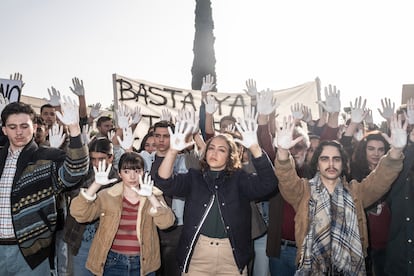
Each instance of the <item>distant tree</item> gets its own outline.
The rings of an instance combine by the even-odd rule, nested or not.
[[[201,89],[203,77],[209,74],[213,76],[217,85],[217,78],[215,68],[216,61],[214,47],[215,38],[213,34],[214,24],[212,17],[211,0],[196,0],[195,15],[195,34],[193,46],[194,57],[191,71],[192,73],[192,82],[191,86],[193,90],[199,90]],[[205,107],[203,103],[201,103],[199,114],[200,122],[199,126],[204,138],[205,136]],[[216,90],[217,86],[214,88]]]

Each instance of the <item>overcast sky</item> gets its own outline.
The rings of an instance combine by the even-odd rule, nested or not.
[[[216,70],[218,77],[218,90],[225,92],[243,92],[247,78],[255,78],[259,89],[282,89],[301,84],[319,77],[323,86],[334,83],[341,91],[342,106],[349,106],[349,101],[360,95],[368,99],[368,107],[374,110],[375,122],[382,120],[376,109],[381,106],[380,98],[388,97],[400,106],[402,85],[414,83],[414,47],[412,15],[414,1],[348,1],[316,0],[312,1],[238,0],[212,0],[215,42]],[[37,0],[2,0],[0,22],[2,33],[0,50],[0,77],[7,79],[12,72],[22,72],[25,83],[23,94],[39,97],[47,97],[47,88],[54,86],[64,94],[70,95],[71,78],[77,76],[85,82],[87,104],[101,102],[103,106],[109,106],[113,99],[112,73],[179,88],[191,89],[191,69],[193,56],[194,22],[195,1],[185,0],[117,0],[75,0],[67,1]]]

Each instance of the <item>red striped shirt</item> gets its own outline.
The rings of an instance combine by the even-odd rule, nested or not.
[[[125,255],[140,255],[140,245],[137,236],[136,226],[138,213],[139,201],[135,204],[130,203],[124,196],[123,201],[123,205],[120,223],[114,240],[111,249],[113,251]]]

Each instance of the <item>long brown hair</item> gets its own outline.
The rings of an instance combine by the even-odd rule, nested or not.
[[[207,141],[203,158],[200,161],[200,165],[203,172],[208,170],[209,166],[206,159],[206,154],[211,143],[213,139],[219,138],[224,140],[227,144],[229,149],[229,155],[224,170],[231,173],[235,171],[236,170],[241,168],[241,160],[240,160],[238,148],[231,135],[227,134],[220,134],[218,135],[213,137]]]

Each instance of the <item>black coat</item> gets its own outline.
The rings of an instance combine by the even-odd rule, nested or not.
[[[403,169],[398,177],[393,184],[387,200],[391,210],[391,221],[389,237],[387,245],[387,250],[385,270],[388,275],[414,275],[414,173],[413,169],[414,155],[414,144],[410,142],[404,151],[405,158],[403,162]]]
[[[265,153],[260,157],[252,160],[256,170],[256,174],[249,174],[240,169],[230,174],[227,171],[222,173],[215,179],[210,178],[207,173],[203,173],[199,170],[190,169],[188,173],[175,175],[174,177],[167,179],[161,179],[157,174],[155,180],[159,188],[168,196],[174,196],[185,197],[184,225],[177,251],[177,257],[179,264],[181,270],[187,272],[189,263],[196,243],[199,236],[203,220],[215,197],[217,198],[227,234],[233,248],[235,261],[240,271],[248,264],[252,256],[251,229],[251,213],[250,202],[263,197],[275,191],[278,183],[272,164]]]

